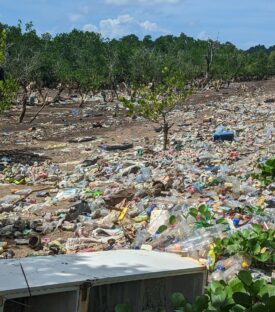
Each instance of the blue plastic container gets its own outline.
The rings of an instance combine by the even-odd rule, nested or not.
[[[234,139],[234,132],[232,131],[220,131],[222,132],[218,132],[214,133],[214,141],[233,141]]]

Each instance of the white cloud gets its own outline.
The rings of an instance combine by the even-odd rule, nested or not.
[[[98,32],[98,27],[92,24],[88,24],[84,25],[82,29],[83,31],[94,32]]]
[[[206,31],[202,31],[197,35],[197,39],[204,40],[208,40],[209,38],[209,36]]]
[[[151,22],[147,20],[148,21],[145,21],[141,23],[140,24],[141,27],[147,31],[151,31],[153,32],[158,31],[158,27],[156,23]]]
[[[144,21],[140,21],[128,14],[124,14],[126,15],[121,15],[116,18],[112,19],[111,18],[102,20],[100,21],[98,26],[91,24],[86,24],[82,29],[85,31],[89,31],[100,32],[103,37],[113,38],[117,38],[133,33],[163,32],[156,23],[148,21],[149,20]]]
[[[100,31],[104,37],[117,37],[126,35],[131,28],[132,24],[134,21],[133,17],[129,16],[131,15],[125,14],[127,15],[121,15],[119,16],[115,19],[109,19],[101,20],[99,24]]]

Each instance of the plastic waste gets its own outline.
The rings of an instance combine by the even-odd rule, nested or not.
[[[216,141],[233,141],[234,139],[234,132],[232,131],[223,130],[221,131],[216,131],[213,136],[215,142]]]
[[[57,198],[55,199],[59,201],[66,200],[73,200],[77,198],[78,194],[78,193],[77,189],[73,188],[68,188],[70,189],[66,189],[59,191],[55,198]]]
[[[167,225],[170,216],[168,211],[166,210],[154,209],[151,213],[150,220],[147,231],[152,235],[156,233],[161,226],[163,226]]]
[[[142,183],[146,182],[151,179],[152,175],[152,173],[150,169],[151,168],[145,167],[143,168],[141,168],[139,173],[136,177],[136,182],[138,183]]]
[[[140,249],[141,247],[148,237],[149,236],[147,231],[143,229],[139,229],[136,233],[136,235],[135,239],[133,243],[133,248],[136,249]]]
[[[227,282],[237,275],[238,273],[242,268],[241,264],[237,262],[230,267],[226,270],[225,271],[219,270],[218,270],[213,273],[212,272],[211,279],[213,281],[218,281],[223,280],[226,282]]]

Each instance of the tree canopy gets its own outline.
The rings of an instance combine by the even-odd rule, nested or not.
[[[3,68],[5,63],[6,57],[6,37],[7,39],[6,31],[2,29],[2,31],[0,28],[0,112],[4,110],[10,106],[14,95],[14,92],[17,90],[17,86],[14,80],[10,79],[7,75],[5,75]]]
[[[261,79],[275,74],[274,57],[275,47],[266,48],[262,46],[257,46],[245,51],[239,49],[229,42],[224,43],[208,40],[196,40],[182,33],[178,36],[168,35],[160,37],[154,40],[149,36],[145,36],[142,40],[134,35],[129,35],[122,38],[109,40],[101,37],[99,33],[79,31],[75,29],[68,33],[62,33],[52,37],[49,33],[38,36],[31,22],[26,24],[24,30],[20,21],[17,26],[11,26],[0,24],[0,30],[5,32],[5,48],[1,42],[1,54],[5,53],[6,59],[2,67],[5,73],[13,78],[24,89],[32,80],[41,85],[50,87],[61,83],[75,88],[84,93],[90,91],[94,92],[102,88],[114,89],[118,83],[125,82],[131,85],[141,85],[160,80],[162,68],[167,67],[184,81],[192,81],[206,76],[210,79],[235,80]],[[214,48],[210,52],[210,47]]]

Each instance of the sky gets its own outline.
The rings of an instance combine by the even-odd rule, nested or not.
[[[0,22],[15,26],[19,19],[24,23],[32,21],[36,30],[40,34],[47,32],[54,34],[71,31],[74,27],[81,30],[100,32],[104,38],[118,38],[133,33],[142,38],[146,35],[150,35],[154,38],[169,34],[177,35],[184,33],[197,39],[217,39],[222,42],[230,42],[243,49],[260,44],[268,46],[275,45],[275,0],[0,0]]]

